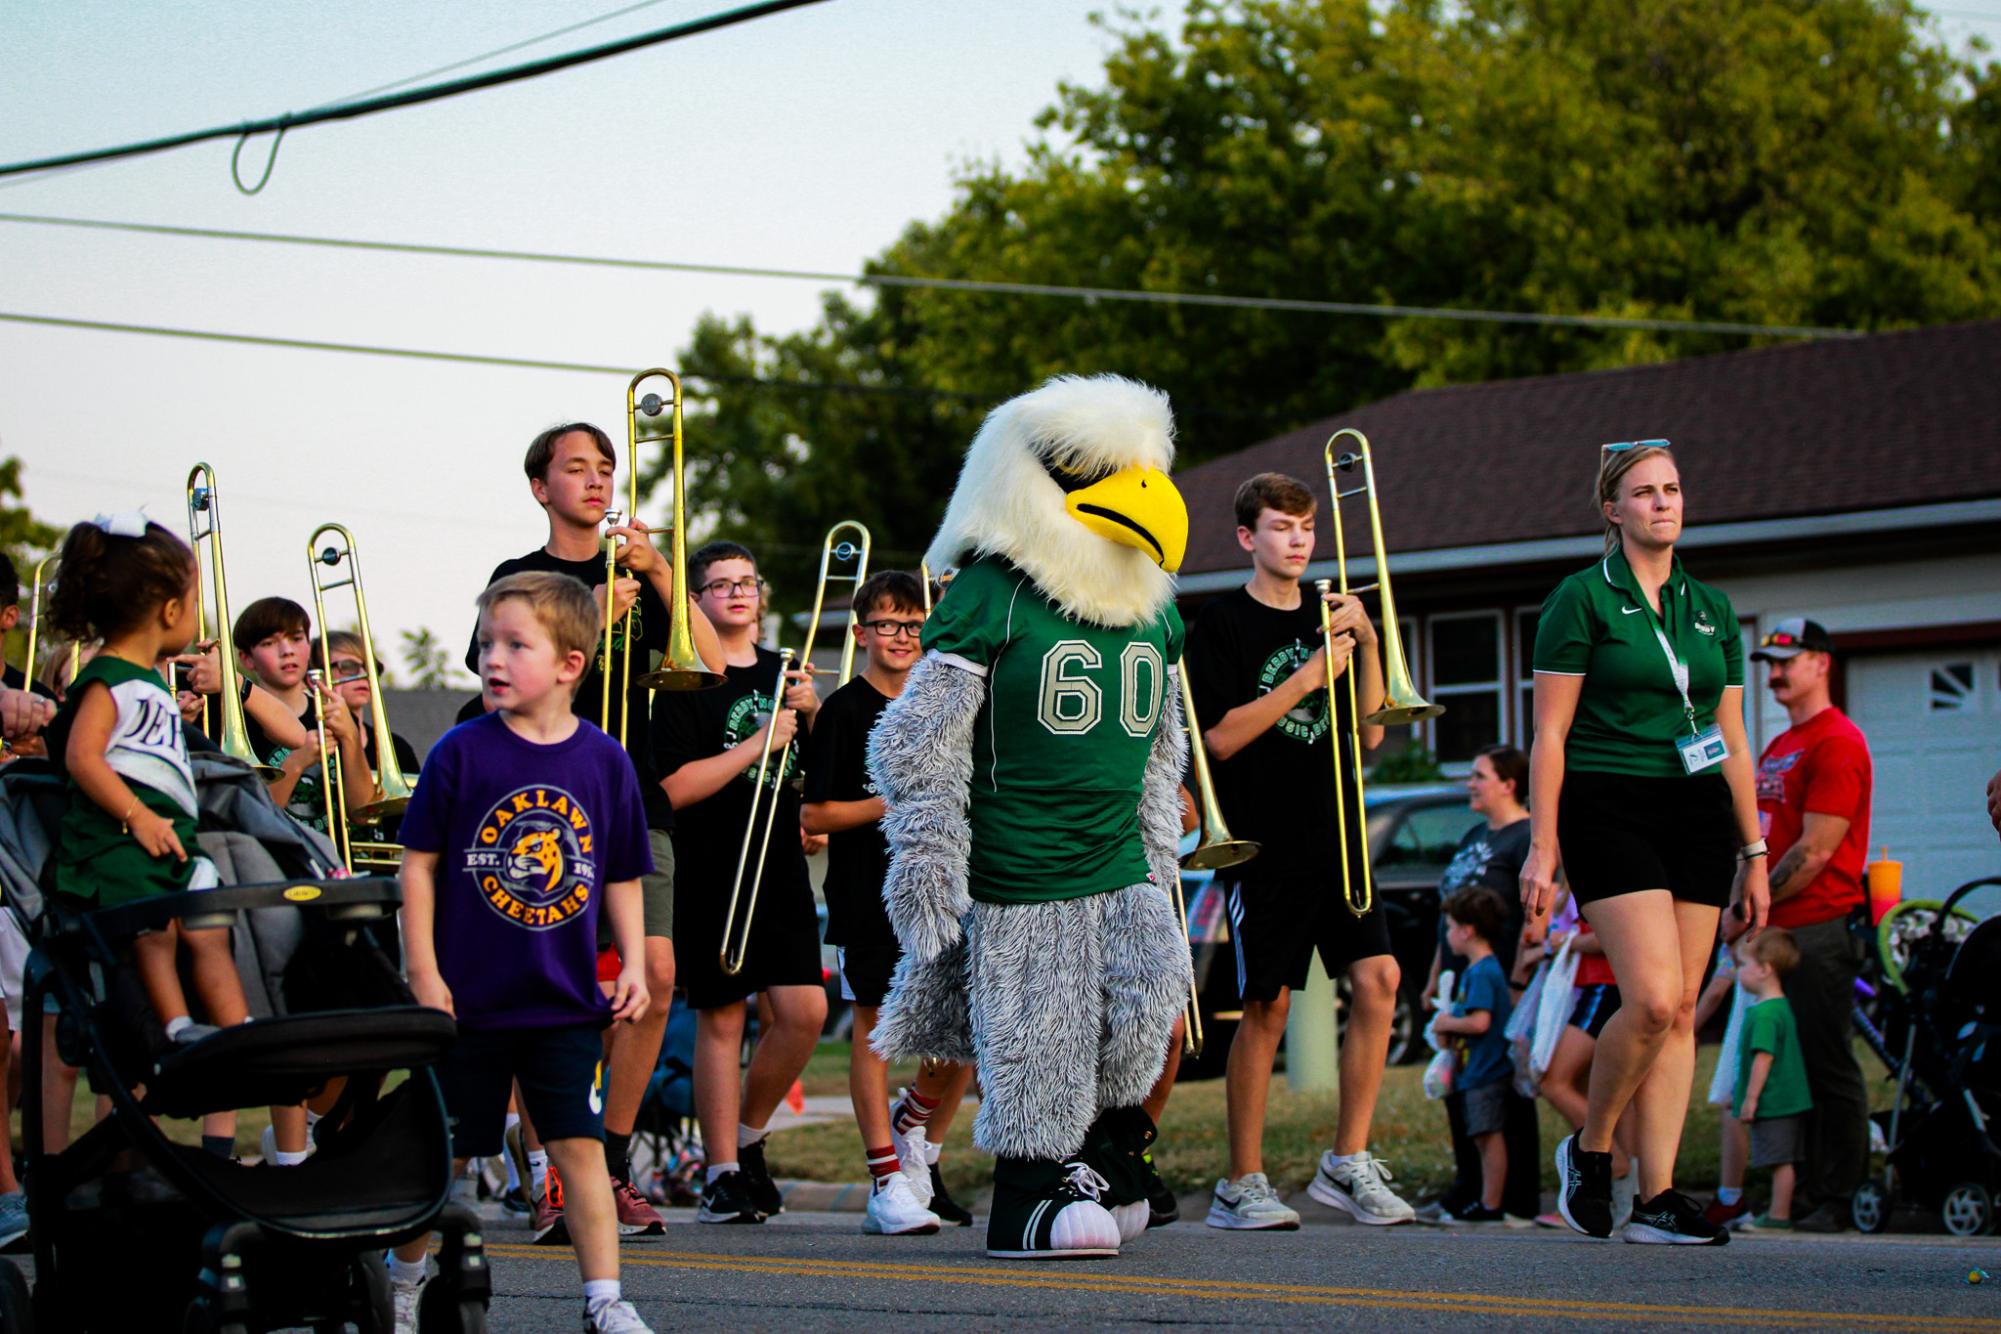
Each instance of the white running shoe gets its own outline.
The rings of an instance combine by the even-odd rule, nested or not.
[[[1394,1178],[1384,1161],[1366,1153],[1357,1161],[1338,1163],[1332,1150],[1323,1153],[1308,1193],[1317,1202],[1346,1212],[1363,1224],[1386,1225],[1415,1221],[1415,1210],[1384,1183]]]
[[[923,1127],[914,1127],[905,1134],[893,1136],[901,1173],[906,1180],[915,1203],[921,1208],[929,1208],[934,1192],[930,1177],[927,1136]]]
[[[406,1282],[392,1278],[391,1282],[394,1318],[394,1334],[417,1334],[418,1311],[422,1292],[429,1275],[411,1282]]]
[[[923,1235],[939,1232],[942,1220],[916,1199],[906,1174],[899,1172],[877,1180],[867,1202],[863,1231],[873,1235]]]
[[[1210,1227],[1237,1230],[1296,1230],[1300,1224],[1300,1215],[1281,1201],[1263,1172],[1247,1174],[1233,1182],[1219,1178],[1206,1219]]]
[[[653,1334],[652,1328],[645,1323],[629,1301],[617,1300],[595,1305],[586,1304],[582,1327],[585,1334]]]

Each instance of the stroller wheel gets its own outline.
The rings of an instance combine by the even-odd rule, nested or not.
[[[462,1296],[450,1284],[434,1280],[427,1284],[420,1300],[417,1326],[420,1334],[485,1334],[488,1328],[486,1307],[483,1302]]]
[[[247,1326],[235,1321],[223,1322],[204,1300],[198,1298],[189,1303],[184,1315],[182,1325],[183,1334],[249,1334]]]
[[[1858,1231],[1867,1234],[1877,1234],[1887,1230],[1892,1212],[1892,1198],[1887,1184],[1880,1179],[1870,1179],[1859,1186],[1852,1195],[1850,1205],[1851,1219]]]
[[[1940,1212],[1945,1226],[1952,1235],[1964,1237],[1984,1235],[1994,1230],[1994,1198],[1986,1186],[1977,1182],[1965,1182],[1953,1187],[1945,1196]]]

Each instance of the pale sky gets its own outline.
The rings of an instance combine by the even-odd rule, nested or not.
[[[0,181],[0,211],[849,272],[916,220],[945,212],[955,163],[997,159],[1016,166],[1060,80],[1095,82],[1110,42],[1087,19],[1103,0],[831,0],[824,4],[519,84],[288,135],[266,191],[246,199],[229,182],[227,141],[20,184]],[[310,604],[303,547],[314,526],[338,519],[358,535],[377,640],[388,652],[398,629],[428,624],[455,650],[469,631],[471,602],[494,563],[540,545],[545,530],[518,467],[526,442],[546,424],[582,416],[622,436],[623,378],[211,344],[0,323],[0,453],[22,457],[29,505],[57,525],[133,506],[183,530],[185,474],[197,458],[219,470],[234,607],[275,592]],[[747,313],[768,333],[812,324],[821,288],[808,282],[608,271],[0,225],[0,311],[627,366],[672,363],[700,312]],[[616,0],[494,0],[487,4],[113,3],[109,0],[14,0],[0,10],[0,160],[12,161],[217,125],[315,105],[611,10]],[[670,0],[492,63],[496,66],[608,40],[724,8],[727,0]],[[2001,30],[1998,0],[1964,0],[1939,18],[1948,39]]]
[[[289,134],[265,192],[246,199],[230,183],[226,141],[0,189],[0,211],[852,272],[914,220],[946,211],[953,165],[973,158],[1017,163],[1060,79],[1094,79],[1109,43],[1088,21],[1089,0],[830,0],[825,4],[462,98]],[[28,502],[41,519],[61,524],[132,506],[184,530],[184,477],[198,458],[216,466],[224,507],[232,605],[276,592],[310,604],[304,545],[318,523],[338,519],[357,533],[377,640],[387,650],[398,628],[429,624],[455,649],[469,632],[471,602],[495,562],[539,546],[546,530],[518,466],[528,440],[548,423],[582,416],[623,437],[623,378],[221,345],[0,323],[0,453],[23,457]],[[818,284],[353,253],[0,224],[0,311],[618,365],[672,364],[700,312],[747,313],[770,332],[806,327],[818,314]],[[233,122],[327,101],[615,8],[615,0],[513,0],[483,4],[116,4],[14,2],[0,16],[0,160],[9,161]],[[721,0],[671,0],[495,63],[551,54],[726,8]]]

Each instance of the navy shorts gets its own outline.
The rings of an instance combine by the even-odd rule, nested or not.
[[[1317,950],[1329,976],[1338,980],[1356,961],[1392,954],[1385,910],[1379,895],[1368,914],[1358,919],[1343,903],[1339,884],[1256,883],[1234,882],[1225,886],[1241,1000],[1272,1003],[1284,989],[1303,989],[1309,977],[1312,957]]]
[[[887,996],[895,968],[901,957],[900,947],[893,944],[886,948],[877,945],[839,948],[838,954],[843,999],[862,1006],[879,1007]]]
[[[1578,987],[1578,994],[1568,1021],[1569,1025],[1577,1028],[1593,1039],[1599,1038],[1608,1020],[1620,1009],[1620,995],[1615,984],[1587,984]]]
[[[595,1022],[546,1028],[479,1029],[460,1027],[458,1041],[436,1068],[451,1130],[454,1157],[467,1158],[501,1154],[505,1121],[512,1087],[519,1082],[524,1108],[543,1143],[572,1138],[603,1139],[602,1024]]]

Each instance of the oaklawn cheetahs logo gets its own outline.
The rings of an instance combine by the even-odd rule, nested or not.
[[[497,802],[480,822],[473,847],[465,851],[465,862],[488,906],[511,922],[531,930],[549,930],[582,914],[590,901],[595,875],[593,835],[588,817],[562,789],[532,786],[519,789]]]
[[[1310,692],[1293,708],[1277,720],[1275,728],[1289,738],[1311,744],[1326,735],[1329,729],[1327,692],[1324,687]],[[1266,694],[1297,671],[1311,657],[1313,649],[1299,639],[1280,647],[1270,655],[1258,673],[1259,695]]]

